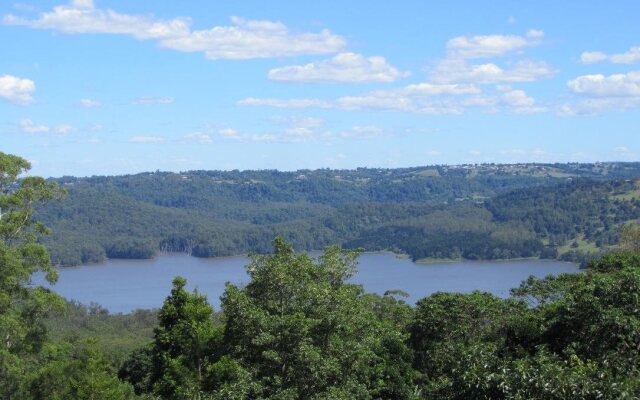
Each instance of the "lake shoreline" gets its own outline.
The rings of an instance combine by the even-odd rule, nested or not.
[[[51,288],[67,299],[79,301],[84,304],[97,303],[113,313],[126,313],[136,309],[152,309],[160,307],[171,289],[171,282],[176,275],[186,278],[189,291],[196,289],[207,296],[214,308],[219,309],[221,296],[225,290],[227,282],[240,286],[246,285],[250,280],[245,267],[250,261],[247,257],[233,256],[210,258],[190,257],[182,253],[174,253],[145,260],[109,260],[101,264],[93,264],[74,267],[59,268],[59,281],[54,285],[48,285],[42,273],[35,274],[32,284]],[[410,294],[406,301],[411,304],[435,292],[451,292],[468,293],[476,290],[492,293],[498,297],[507,298],[510,294],[510,289],[516,287],[531,275],[543,277],[549,274],[572,273],[581,272],[576,264],[550,260],[492,261],[473,261],[421,264],[391,252],[377,251],[361,253],[355,275],[349,279],[350,283],[361,285],[366,293],[384,294],[387,290],[400,289]],[[322,254],[318,252],[311,256]]]
[[[575,265],[579,265],[579,263],[557,259],[551,259],[535,257],[525,257],[494,259],[477,259],[455,258],[424,258],[413,260],[409,254],[396,252],[389,250],[374,250],[370,251],[363,251],[360,255],[371,254],[390,254],[399,259],[408,259],[417,264],[425,265],[463,263],[468,262],[502,262],[535,261],[561,263],[565,263]],[[207,257],[202,257],[189,254],[185,252],[161,252],[150,258],[107,258],[99,262],[95,262],[69,266],[61,265],[56,265],[56,268],[63,269],[93,266],[100,266],[108,263],[112,261],[147,262],[155,260],[165,256],[181,256],[192,257],[196,259],[209,260],[213,261],[240,258],[250,258],[250,253],[221,256]],[[311,254],[321,254],[323,250],[303,250],[296,253],[300,254],[304,253]],[[263,256],[269,254],[259,254]]]

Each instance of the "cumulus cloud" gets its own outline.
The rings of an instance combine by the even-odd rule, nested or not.
[[[101,102],[96,100],[92,99],[85,98],[80,100],[80,104],[82,107],[89,108],[94,108],[101,107]]]
[[[539,45],[544,35],[544,31],[532,29],[528,31],[525,36],[509,35],[491,35],[463,36],[456,37],[449,40],[446,45],[449,58],[458,59],[484,58],[502,56],[525,48]]]
[[[368,110],[405,112],[434,115],[461,114],[469,107],[481,108],[484,112],[497,112],[503,109],[516,113],[536,113],[547,109],[536,105],[533,99],[520,90],[515,90],[508,84],[534,81],[554,75],[556,71],[545,62],[525,60],[511,61],[504,68],[494,63],[472,64],[469,59],[503,56],[539,44],[544,36],[544,31],[530,30],[525,36],[505,35],[471,36],[460,36],[447,41],[447,58],[439,61],[428,72],[428,81],[396,88],[344,96],[331,100],[323,100],[311,98],[300,99],[249,98],[239,101],[239,105],[265,106],[281,108],[333,108],[345,110]],[[370,60],[353,53],[343,53],[331,59],[300,66],[293,66],[270,70],[270,78],[297,81],[344,81],[369,80]],[[481,86],[490,84],[495,85],[494,93],[484,94]],[[382,69],[388,71],[390,67],[382,57],[378,63]],[[379,80],[391,80],[397,78],[399,72],[395,68],[391,77]]]
[[[606,111],[622,111],[640,107],[640,71],[633,71],[628,73],[614,74],[606,76],[602,74],[581,75],[567,82],[568,88],[574,93],[588,99],[575,103],[568,103],[560,105],[557,111],[558,115],[563,116],[573,116],[596,115]]]
[[[406,94],[413,95],[435,96],[436,95],[453,95],[476,94],[480,93],[480,89],[476,85],[468,84],[443,84],[423,83],[407,85],[402,91]]]
[[[132,101],[132,104],[139,105],[149,105],[164,104],[162,105],[173,104],[175,101],[175,99],[171,97],[161,97],[147,96],[145,97],[140,97]]]
[[[501,97],[503,103],[511,107],[511,111],[518,114],[530,114],[542,112],[546,111],[546,108],[537,106],[535,99],[527,95],[525,91],[521,90],[513,90],[503,94]]]
[[[46,133],[50,132],[50,128],[48,126],[44,125],[35,124],[31,119],[23,119],[20,123],[20,127],[23,132],[28,133]]]
[[[248,142],[294,143],[305,143],[331,140],[335,138],[350,139],[372,139],[389,135],[389,132],[383,128],[373,125],[356,125],[348,129],[341,131],[332,131],[324,129],[324,121],[311,117],[275,117],[271,119],[277,127],[268,132],[258,133],[250,133],[242,132],[232,128],[221,129],[218,133],[223,139]]]
[[[562,116],[571,116],[594,115],[607,111],[622,111],[640,107],[640,71],[636,71],[623,74],[615,74],[607,76],[601,74],[587,75],[580,76],[567,82],[567,85],[572,92],[588,99],[574,104],[569,103],[561,105],[558,110],[558,114]]]
[[[602,52],[597,51],[593,52],[583,52],[581,55],[581,62],[585,64],[589,64],[604,61],[609,61],[616,64],[629,64],[640,63],[640,47],[631,47],[629,50],[623,53],[611,54],[606,54]]]
[[[35,90],[35,85],[34,81],[10,75],[2,75],[0,78],[0,97],[11,102],[18,104],[28,104],[34,101],[32,95]]]
[[[512,112],[524,114],[531,114],[546,111],[546,108],[535,106],[535,100],[521,90],[510,90],[500,95],[484,95],[477,86],[465,84],[437,84],[423,83],[406,86],[402,88],[389,90],[379,90],[357,95],[340,97],[330,102],[323,101],[316,99],[306,99],[304,106],[317,108],[315,104],[320,104],[324,108],[333,108],[351,111],[365,110],[405,112],[420,114],[437,115],[455,115],[464,113],[465,108],[472,107],[482,108],[488,112],[497,112],[502,107],[506,107]],[[260,99],[251,99],[251,101],[244,100],[238,103],[244,105],[257,105],[281,108],[300,108],[300,104],[292,100]]]
[[[333,108],[351,111],[364,110],[404,112],[433,115],[462,114],[467,107],[475,107],[482,108],[489,112],[498,112],[500,107],[507,107],[510,111],[520,113],[533,113],[545,111],[547,109],[533,105],[536,101],[521,90],[514,90],[510,88],[500,95],[484,95],[478,86],[469,84],[442,84],[422,83],[409,85],[397,89],[373,91],[358,95],[340,97],[330,102],[313,99],[305,99],[304,107],[315,107],[320,104],[324,108]],[[293,100],[255,99],[244,99],[238,104],[245,105],[257,105],[281,108],[300,108],[300,104]]]
[[[375,82],[392,82],[409,75],[409,72],[402,72],[388,63],[385,58],[380,56],[368,57],[355,53],[348,52],[337,55],[330,59],[315,62],[304,65],[287,66],[270,70],[268,74],[269,79],[277,81],[300,82],[347,82],[352,83]]]
[[[47,125],[34,123],[31,119],[24,119],[20,121],[20,130],[25,133],[32,134],[51,134],[63,136],[75,131],[75,127],[67,124],[64,124],[52,127]]]
[[[226,128],[219,131],[220,135],[225,138],[237,140],[242,139],[243,135],[238,131],[234,129],[230,128]]]
[[[596,98],[574,103],[566,103],[559,106],[557,112],[559,116],[569,117],[578,116],[591,116],[600,114],[607,111],[623,111],[640,107],[640,97],[631,97],[629,98]]]
[[[265,106],[277,108],[333,108],[330,103],[323,100],[310,98],[300,99],[285,99],[263,98],[257,98],[251,97],[239,101],[238,104],[245,106]]]
[[[308,117],[292,116],[286,117],[280,116],[276,116],[271,118],[272,122],[279,125],[307,128],[316,128],[320,127],[324,125],[324,121],[322,119],[313,117]]]
[[[521,60],[503,67],[491,62],[476,64],[470,62],[471,59],[499,57],[522,51],[526,48],[539,45],[544,37],[544,31],[532,29],[524,36],[506,35],[462,36],[451,39],[447,42],[447,57],[437,62],[429,71],[430,82],[442,84],[453,83],[468,83],[478,85],[523,82],[531,82],[554,75],[556,71],[544,61]]]
[[[134,136],[130,137],[128,141],[132,143],[154,144],[160,143],[164,142],[164,138],[158,136],[138,135],[139,136]]]
[[[383,128],[373,125],[367,125],[363,126],[354,126],[350,129],[346,131],[341,132],[340,136],[344,138],[353,139],[371,139],[381,137],[386,135],[387,133]]]
[[[455,96],[480,93],[480,89],[476,85],[462,84],[441,84],[422,83],[409,85],[398,89],[373,91],[365,94],[350,96],[344,96],[331,101],[316,99],[268,99],[250,98],[239,101],[238,105],[265,106],[280,108],[335,108],[349,110],[373,110],[402,111],[431,114],[456,114],[462,111],[459,106],[452,106],[449,102],[435,99],[438,96]]]
[[[55,6],[51,11],[42,13],[35,19],[28,19],[9,14],[4,16],[3,24],[25,26],[36,29],[49,29],[71,34],[91,33],[98,34],[116,34],[127,35],[140,40],[149,40],[156,41],[160,47],[186,52],[200,52],[210,59],[240,59],[263,58],[304,55],[328,54],[342,50],[347,43],[343,38],[326,29],[316,33],[293,33],[281,22],[258,20],[247,20],[237,17],[231,17],[231,26],[218,26],[202,30],[192,30],[190,18],[178,18],[163,20],[150,16],[122,14],[112,10],[96,8],[92,0],[74,0],[70,4]]]
[[[342,109],[351,110],[373,110],[396,111],[414,111],[416,107],[412,98],[403,94],[399,91],[386,91],[380,90],[361,95],[340,97],[335,102],[336,106]]]
[[[597,97],[640,97],[640,71],[636,71],[623,74],[617,74],[606,76],[600,74],[586,75],[580,76],[573,80],[567,82],[567,86],[575,93],[588,96]]]
[[[479,64],[470,64],[463,60],[455,59],[446,59],[440,61],[430,73],[430,78],[433,82],[442,83],[466,83],[485,84],[529,82],[552,76],[557,72],[545,62],[527,61],[528,60],[518,62],[510,68],[502,68],[493,63]]]
[[[201,144],[212,144],[213,140],[210,134],[202,132],[195,132],[184,135],[184,139],[189,142],[193,142]]]

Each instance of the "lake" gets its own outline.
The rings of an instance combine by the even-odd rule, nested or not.
[[[64,297],[85,303],[96,302],[114,313],[125,313],[137,309],[158,308],[169,293],[173,277],[179,275],[187,279],[191,290],[195,288],[206,295],[215,308],[219,309],[219,297],[223,293],[225,281],[240,285],[248,283],[248,277],[243,267],[249,260],[243,256],[207,259],[178,255],[164,255],[152,260],[110,260],[102,264],[61,268],[58,282],[52,287]],[[365,253],[359,259],[358,272],[350,281],[363,285],[365,291],[381,294],[390,289],[400,289],[410,294],[408,301],[413,302],[437,291],[461,292],[466,293],[476,290],[487,291],[502,297],[508,297],[510,288],[517,286],[530,275],[541,277],[551,274],[578,272],[578,265],[555,261],[526,260],[520,261],[466,261],[431,264],[418,264],[390,253]],[[35,274],[33,280],[36,285],[46,284],[42,274]]]

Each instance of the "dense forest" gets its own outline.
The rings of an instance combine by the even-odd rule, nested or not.
[[[227,285],[218,311],[213,309],[203,294],[185,291],[186,280],[177,276],[161,309],[114,316],[98,306],[67,303],[51,289],[29,286],[31,274],[42,270],[53,284],[58,276],[41,238],[50,231],[34,219],[34,204],[45,202],[64,205],[64,189],[55,182],[32,176],[17,180],[31,166],[24,159],[0,153],[0,365],[0,398],[12,400],[58,399],[99,400],[159,399],[176,400],[199,399],[412,399],[637,399],[640,395],[640,224],[626,224],[615,249],[589,263],[585,272],[525,280],[506,300],[481,291],[465,294],[439,292],[418,301],[415,307],[405,303],[402,290],[390,290],[384,295],[368,294],[358,285],[346,283],[355,272],[358,251],[329,246],[317,259],[295,251],[293,245],[278,236],[269,255],[254,254],[246,268],[249,279],[245,286]],[[487,211],[496,210],[495,218],[518,219],[535,232],[545,229],[548,235],[576,234],[562,224],[546,225],[554,214],[540,216],[542,209],[608,211],[609,201],[588,200],[581,208],[571,205],[592,190],[614,196],[612,204],[629,202],[627,183],[585,181],[556,191],[539,193],[540,203],[530,197],[539,189],[527,188],[496,197],[487,206]],[[580,232],[596,241],[603,230],[597,227]],[[513,206],[518,198],[529,210],[521,211]]]
[[[38,218],[54,230],[45,241],[56,264],[71,265],[101,261],[107,258],[150,258],[162,251],[183,252],[200,257],[270,252],[273,237],[282,236],[298,250],[316,250],[332,244],[368,250],[388,250],[408,254],[414,259],[494,259],[534,257],[586,262],[617,243],[623,223],[640,218],[640,163],[570,164],[540,164],[436,166],[399,169],[309,170],[290,172],[266,171],[192,171],[181,173],[156,172],[125,176],[80,178],[68,177],[52,180],[68,191],[64,202],[50,202],[38,208]]]

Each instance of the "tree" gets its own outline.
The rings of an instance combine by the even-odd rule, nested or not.
[[[39,237],[49,232],[43,225],[33,220],[34,204],[62,197],[64,192],[56,184],[37,177],[17,178],[30,169],[30,164],[22,158],[0,152],[0,359],[0,397],[9,399],[15,398],[21,389],[27,369],[33,366],[33,361],[44,343],[46,331],[42,318],[54,310],[62,310],[64,305],[62,298],[47,289],[28,287],[32,274],[37,271],[42,271],[51,284],[57,280],[56,270],[52,267],[47,249],[38,242]]]
[[[113,367],[102,353],[97,348],[95,339],[81,342],[58,344],[48,344],[43,356],[42,366],[35,371],[30,378],[28,393],[21,398],[49,400],[62,400],[66,399],[83,400],[126,400],[135,398],[133,388],[129,385],[120,381],[116,375]]]
[[[470,294],[450,293],[438,292],[417,302],[414,318],[409,327],[410,336],[409,342],[414,354],[414,367],[420,374],[418,381],[421,385],[424,397],[436,399],[499,398],[499,392],[495,373],[500,369],[502,361],[496,354],[501,341],[500,331],[508,315],[525,308],[524,303],[501,299],[491,294],[476,291]]]
[[[254,396],[277,399],[372,398],[397,399],[410,398],[411,392],[410,352],[404,344],[405,336],[395,329],[394,323],[381,321],[363,298],[362,287],[345,283],[355,271],[357,253],[332,247],[327,249],[317,262],[306,254],[295,255],[291,245],[280,238],[276,238],[274,255],[255,255],[247,269],[252,281],[243,289],[229,283],[221,302],[225,319],[225,346],[230,357],[237,362],[237,370],[248,371],[253,380]]]
[[[640,224],[636,223],[633,223],[626,226],[623,230],[620,242],[620,246],[621,250],[631,252],[640,252]]]
[[[151,392],[159,395],[164,399],[187,399],[198,398],[203,392],[206,384],[205,377],[209,365],[217,354],[223,332],[213,324],[213,310],[204,296],[196,292],[192,294],[185,290],[186,280],[177,276],[173,281],[173,287],[159,312],[159,327],[155,329],[154,339],[151,345],[133,353],[120,370],[120,376],[134,385],[138,394]]]

